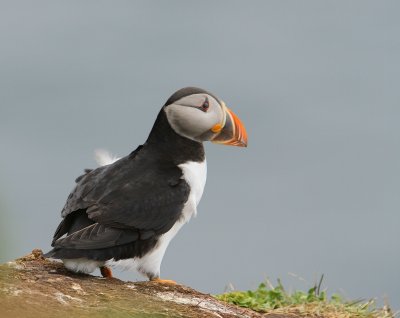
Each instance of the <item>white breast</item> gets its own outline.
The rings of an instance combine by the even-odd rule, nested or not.
[[[184,213],[185,221],[188,221],[192,215],[196,215],[197,211],[197,206],[201,199],[206,181],[207,172],[207,168],[206,159],[202,162],[187,162],[179,165],[179,168],[181,168],[183,173],[183,179],[189,184],[190,188],[190,192],[188,200],[185,205],[183,213]]]

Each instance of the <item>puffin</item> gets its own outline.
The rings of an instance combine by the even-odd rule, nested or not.
[[[70,194],[61,212],[62,220],[55,232],[51,245],[54,248],[44,255],[48,258],[61,259],[68,270],[75,272],[89,274],[99,268],[103,277],[112,278],[112,267],[117,266],[136,270],[150,280],[165,283],[175,283],[174,281],[160,279],[160,266],[167,246],[182,226],[197,214],[197,206],[202,196],[206,181],[207,167],[203,142],[208,141],[219,144],[243,147],[247,147],[247,132],[241,120],[215,95],[203,89],[192,87],[187,87],[179,90],[170,96],[160,111],[145,143],[125,157],[91,170],[87,169],[84,174],[77,178],[75,187]]]

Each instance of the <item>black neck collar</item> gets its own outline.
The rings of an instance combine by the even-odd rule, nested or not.
[[[177,165],[189,161],[202,162],[205,158],[204,148],[202,143],[189,139],[178,134],[173,130],[168,121],[163,107],[158,115],[153,127],[145,144],[146,146],[155,150],[161,156],[165,157],[165,160],[172,160]]]

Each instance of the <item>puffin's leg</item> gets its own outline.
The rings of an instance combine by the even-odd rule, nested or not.
[[[174,280],[162,279],[158,278],[154,278],[150,280],[153,282],[164,284],[176,285],[177,284]]]
[[[163,284],[175,285],[177,284],[175,281],[171,280],[164,279],[160,279],[160,266],[162,257],[158,257],[156,256],[162,255],[165,251],[166,246],[164,246],[162,253],[158,251],[159,252],[155,254],[153,253],[148,256],[141,259],[143,262],[141,265],[140,263],[138,268],[139,272],[146,276],[152,282]],[[147,265],[150,264],[151,266]]]
[[[101,275],[106,278],[113,278],[112,272],[111,268],[110,268],[106,266],[101,266],[100,269]]]
[[[174,280],[162,279],[158,278],[160,277],[153,277],[155,278],[151,278],[150,281],[163,284],[177,285],[177,284]]]

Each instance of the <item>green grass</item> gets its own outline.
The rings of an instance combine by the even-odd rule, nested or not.
[[[234,291],[215,296],[217,299],[260,312],[280,314],[292,314],[300,316],[332,318],[391,318],[395,316],[386,305],[385,308],[376,308],[374,300],[366,301],[347,301],[337,294],[328,297],[326,290],[321,290],[322,276],[319,282],[307,291],[295,291],[291,293],[287,292],[279,279],[277,286],[272,286],[269,282],[260,284],[256,290],[242,291]]]

